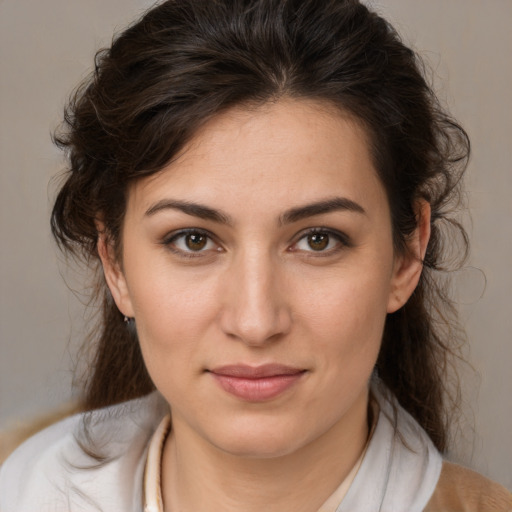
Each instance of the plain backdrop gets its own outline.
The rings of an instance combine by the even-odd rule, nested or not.
[[[61,275],[66,268],[49,235],[49,214],[56,184],[50,180],[63,166],[62,157],[52,145],[49,135],[59,122],[67,95],[91,68],[94,50],[109,43],[113,32],[120,29],[152,4],[146,0],[0,0],[0,407],[0,429],[16,419],[30,417],[69,399],[76,348],[84,333],[83,297],[66,287]],[[466,408],[462,431],[456,431],[457,445],[450,455],[512,489],[512,368],[512,221],[512,171],[512,62],[512,0],[376,0],[369,3],[391,20],[407,42],[413,45],[429,63],[438,94],[467,130],[472,140],[473,154],[467,175],[468,199],[472,220],[466,219],[471,235],[473,249],[469,268],[457,275],[458,293],[470,344],[466,355],[476,371],[463,371]],[[70,287],[78,290],[81,277],[69,276]]]

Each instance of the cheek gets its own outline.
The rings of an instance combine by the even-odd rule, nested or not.
[[[389,284],[379,276],[366,273],[364,277],[355,275],[333,276],[320,282],[314,287],[309,286],[305,289],[296,291],[296,297],[302,297],[302,309],[308,315],[312,327],[316,330],[342,334],[344,332],[351,332],[354,336],[358,333],[364,338],[365,333],[374,331],[381,332],[386,314],[389,291]]]
[[[356,276],[333,277],[307,293],[300,293],[304,299],[301,308],[304,313],[304,324],[309,331],[309,337],[318,349],[318,354],[322,355],[322,366],[334,372],[343,370],[345,377],[349,374],[356,378],[359,371],[365,373],[373,367],[379,351],[385,322],[388,292],[387,282],[380,275],[365,273],[366,277]]]
[[[199,341],[204,333],[213,323],[215,316],[214,305],[219,302],[214,299],[214,290],[207,279],[197,279],[186,273],[170,271],[166,266],[153,266],[151,272],[141,272],[139,276],[132,275],[130,290],[141,348],[148,370],[153,378],[157,378],[156,373],[169,370],[172,365],[175,371],[183,370],[200,350]]]

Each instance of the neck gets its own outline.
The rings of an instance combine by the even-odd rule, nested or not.
[[[243,457],[224,452],[193,432],[176,424],[164,447],[162,466],[162,493],[166,512],[190,512],[200,510],[204,512],[231,511],[259,512],[263,509],[267,512],[290,510],[298,512],[316,512],[319,508],[344,480],[363,452],[368,436],[367,410],[368,398],[365,394],[352,410],[320,437],[289,454],[268,458]]]

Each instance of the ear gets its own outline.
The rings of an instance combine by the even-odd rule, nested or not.
[[[121,313],[127,317],[134,318],[134,313],[132,304],[126,280],[119,261],[115,254],[114,248],[109,241],[104,229],[102,227],[98,229],[98,237],[97,248],[102,263],[105,279],[115,302]]]
[[[387,310],[388,314],[396,311],[405,304],[415,289],[419,281],[423,267],[423,263],[430,235],[430,224],[431,210],[430,205],[425,199],[419,199],[416,204],[416,208],[417,227],[407,243],[407,247],[403,254],[396,256],[395,261]]]

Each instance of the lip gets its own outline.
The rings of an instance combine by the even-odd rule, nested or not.
[[[270,400],[277,397],[296,384],[302,377],[306,371],[305,369],[297,368],[279,364],[268,364],[255,367],[241,364],[239,365],[229,365],[215,368],[208,371],[224,391],[225,391],[243,400],[253,402],[260,402]]]

